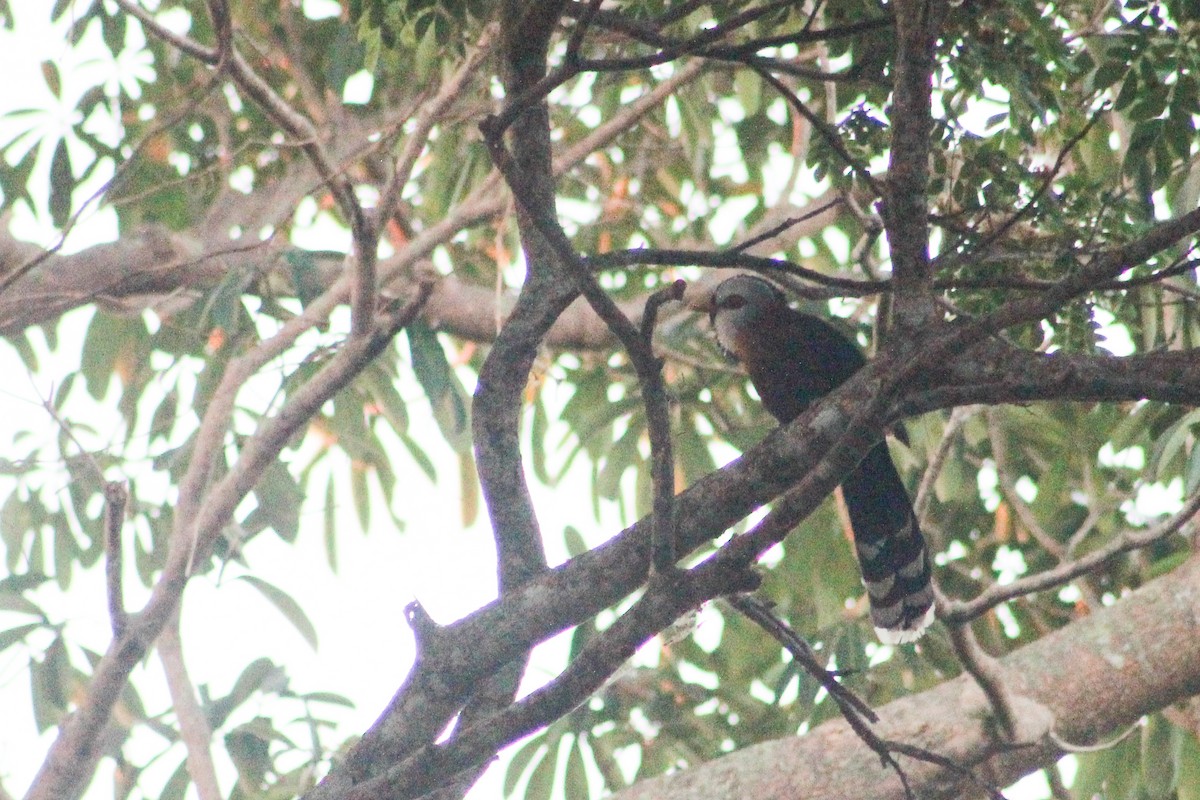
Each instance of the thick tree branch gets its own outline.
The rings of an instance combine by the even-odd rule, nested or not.
[[[682,299],[686,285],[684,281],[679,280],[655,292],[647,301],[640,327],[640,335],[650,355],[647,364],[639,365],[639,377],[646,413],[648,433],[651,445],[651,467],[653,490],[652,566],[657,573],[671,572],[677,560],[674,544],[675,540],[674,500],[676,490],[674,453],[671,435],[669,396],[662,373],[663,361],[653,354],[653,335],[660,305],[672,300],[677,301]]]
[[[538,521],[525,479],[520,447],[520,413],[528,375],[546,332],[575,294],[570,280],[562,277],[557,255],[530,220],[531,216],[556,214],[548,109],[532,88],[546,79],[546,53],[559,16],[561,2],[508,3],[501,15],[500,46],[503,81],[511,110],[517,98],[531,98],[509,115],[515,159],[525,177],[528,193],[518,211],[518,223],[529,269],[512,316],[507,320],[481,369],[473,404],[473,439],[479,479],[489,513],[497,549],[500,595],[505,596],[547,568]],[[375,777],[395,763],[431,744],[469,698],[439,691],[438,680],[428,680],[428,651],[419,655],[409,680],[401,687],[385,711],[347,758],[345,769],[330,775],[313,796],[337,792],[348,783],[369,787]],[[504,665],[479,677],[482,683],[467,693],[473,696],[458,723],[466,726],[512,702],[528,654],[527,648],[512,653]]]
[[[650,520],[643,520],[605,544],[536,579],[518,591],[439,631],[427,656],[440,667],[439,691],[463,695],[470,692],[474,681],[496,669],[528,645],[591,618],[597,612],[614,604],[642,582],[650,545]],[[870,374],[860,376],[719,472],[705,477],[676,498],[678,553],[682,555],[715,536],[761,504],[791,489],[849,427],[857,411],[869,406]],[[1176,383],[1149,381],[1150,388],[1169,391],[1168,399],[1187,398],[1200,405],[1200,361],[1194,354],[1166,353],[1122,359],[1108,357],[1072,358],[1077,369],[1055,374],[1052,391],[1042,391],[1040,399],[1059,397],[1116,401],[1145,397],[1148,371],[1177,376]],[[819,502],[825,490],[839,479],[836,465],[792,490],[793,500],[776,502],[779,522],[770,532],[734,538],[743,562],[790,528],[803,510]],[[1107,386],[1094,380],[1104,369],[1121,365],[1120,373],[1140,376],[1140,380],[1117,380]],[[855,452],[870,445],[857,442],[843,450],[843,459],[852,466]],[[936,396],[935,388],[914,392],[917,397]],[[1191,360],[1190,370],[1178,371],[1176,364]],[[1045,362],[1066,356],[1035,356]],[[1090,369],[1080,381],[1075,378],[1085,366]],[[984,400],[977,392],[971,402]],[[554,596],[552,605],[543,599]]]
[[[882,721],[878,731],[889,740],[919,745],[965,765],[985,765],[993,779],[1002,785],[1052,763],[1063,754],[1049,734],[1074,742],[1094,742],[1137,721],[1140,717],[1200,692],[1200,639],[1191,633],[1200,618],[1200,558],[1193,559],[1114,605],[999,659],[1014,697],[1014,709],[1029,731],[1040,730],[1045,736],[1020,748],[998,744],[988,728],[990,710],[986,697],[967,675],[877,709]],[[823,724],[805,736],[763,743],[671,776],[646,781],[616,795],[616,800],[715,800],[730,797],[787,797],[801,790],[809,800],[867,797],[882,800],[904,797],[903,788],[882,769],[875,754],[863,747],[847,724],[841,720]],[[916,764],[907,770],[914,792],[923,799],[956,798],[971,787],[962,776],[934,765]]]
[[[204,226],[188,235],[155,228],[70,255],[46,254],[35,246],[14,239],[6,230],[0,231],[0,274],[7,275],[24,263],[40,257],[39,266],[0,293],[0,336],[16,336],[32,325],[50,323],[69,310],[95,301],[135,313],[162,300],[162,295],[192,295],[218,286],[231,270],[251,270],[271,279],[271,266],[283,270],[282,257],[288,248],[280,243],[227,239],[231,223],[255,231],[265,220],[276,224],[280,214],[290,215],[299,199],[321,181],[306,159],[266,191],[235,197],[210,210]],[[411,273],[437,247],[461,232],[503,213],[508,202],[500,190],[499,173],[493,173],[445,217],[415,236],[401,251],[379,264],[380,284],[397,296],[411,291],[416,280]],[[495,339],[496,296],[492,288],[466,284],[451,276],[438,282],[423,315],[430,324],[480,342]],[[554,159],[554,175],[559,177],[658,107],[670,95],[702,74],[703,63],[695,60],[636,99]],[[349,299],[349,283],[341,253],[334,256],[322,271],[327,291],[273,339],[272,357],[283,351],[302,332],[324,321],[332,309]],[[613,339],[605,326],[581,304],[558,319],[548,335],[548,344],[563,348],[595,348],[611,346]],[[350,119],[351,129],[330,142],[331,158],[341,162],[361,156],[355,145],[378,127]],[[627,308],[633,318],[642,305],[640,301]],[[507,316],[511,307],[502,304],[500,311]]]
[[[645,595],[610,627],[589,642],[557,678],[500,712],[479,721],[443,745],[427,747],[394,767],[376,780],[359,785],[345,795],[345,800],[368,800],[377,796],[409,800],[437,787],[438,783],[470,766],[481,764],[501,747],[566,714],[592,694],[634,654],[638,647],[692,608],[723,594],[756,588],[758,577],[747,571],[731,571],[710,561],[689,571],[673,570],[654,575]]]
[[[892,311],[896,328],[905,331],[916,331],[934,316],[934,309],[928,294],[930,290],[928,204],[928,163],[932,125],[931,100],[934,51],[945,0],[899,0],[895,5],[897,47],[891,112],[892,134],[889,168],[884,201],[880,209],[888,239],[896,290]]]
[[[666,292],[657,292],[649,299],[641,330],[629,319],[601,286],[575,250],[550,208],[536,207],[533,201],[536,195],[525,174],[517,169],[516,163],[504,147],[494,121],[489,119],[483,126],[494,161],[512,187],[520,208],[524,210],[542,241],[550,248],[589,304],[622,344],[637,374],[646,407],[655,487],[655,510],[653,564],[658,571],[666,571],[674,565],[670,510],[674,491],[672,447],[667,398],[661,374],[662,363],[652,352],[652,334],[658,306],[667,299],[681,299],[685,283],[676,281]]]

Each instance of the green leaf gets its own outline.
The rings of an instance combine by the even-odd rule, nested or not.
[[[283,462],[275,461],[265,471],[253,490],[258,505],[244,524],[249,531],[255,532],[265,525],[273,529],[280,538],[287,542],[294,542],[298,534],[301,507],[304,499],[303,491]]]
[[[47,86],[56,99],[61,99],[61,78],[57,64],[53,61],[47,60],[42,62],[41,67],[42,74]]]
[[[336,573],[338,564],[337,549],[337,509],[335,489],[335,483],[331,477],[326,483],[324,507],[323,512],[323,535],[327,560],[332,571]]]
[[[249,270],[229,270],[222,278],[219,284],[208,296],[203,308],[203,315],[208,324],[206,333],[215,329],[223,332],[227,341],[235,338],[242,331],[242,325],[247,319],[242,297],[253,276]]]
[[[75,182],[66,140],[60,139],[55,148],[51,163],[50,179],[49,207],[54,225],[60,229],[64,228],[70,220],[72,205],[72,194],[75,186]]]
[[[432,483],[437,483],[437,478],[436,467],[432,461],[416,441],[406,434],[401,434],[399,438],[416,465],[429,480]]]
[[[563,794],[566,800],[590,800],[590,793],[581,737],[577,735],[572,743],[566,746],[569,748],[563,784]]]
[[[295,628],[314,651],[318,649],[318,640],[315,628],[305,613],[296,601],[289,595],[280,589],[260,578],[249,575],[243,575],[238,578],[251,585],[276,607]]]
[[[480,492],[479,481],[476,471],[474,457],[469,453],[459,453],[460,475],[460,518],[463,528],[468,527],[474,523],[478,515],[479,509]]]
[[[1177,770],[1176,789],[1177,793],[1176,800],[1200,800],[1200,743],[1194,735],[1182,732],[1179,736],[1179,744],[1175,762]]]
[[[545,745],[545,736],[543,732],[534,735],[522,744],[512,756],[505,771],[503,786],[503,796],[512,797],[526,769],[535,756],[542,752]]]
[[[224,738],[225,749],[238,771],[240,786],[247,786],[256,791],[262,787],[264,779],[273,766],[269,748],[270,743],[274,737],[274,732],[267,719],[259,718],[231,730]]]
[[[28,500],[22,499],[16,491],[12,491],[0,507],[0,535],[5,545],[7,566],[10,571],[15,570],[24,556],[23,544],[27,534],[34,528],[35,519],[33,511],[41,507],[33,498]]]
[[[553,486],[553,481],[548,471],[546,458],[548,445],[549,418],[542,393],[539,391],[534,399],[530,424],[531,454],[531,463],[535,477],[542,483],[548,486]]]
[[[293,286],[302,306],[306,308],[311,301],[322,294],[325,288],[319,263],[314,253],[310,251],[296,248],[285,251],[284,258],[290,267]]]
[[[179,395],[177,387],[173,386],[166,392],[152,417],[150,431],[151,439],[158,438],[168,442],[176,420],[179,403]]]
[[[64,591],[69,590],[75,562],[80,550],[69,525],[59,525],[54,527],[53,535],[55,568],[54,575],[57,585]]]
[[[65,645],[61,636],[57,636],[41,660],[33,659],[30,668],[32,706],[37,730],[43,732],[58,723],[67,706],[66,693],[62,677],[70,670]]]
[[[531,771],[524,793],[524,800],[549,800],[554,791],[555,785],[554,779],[557,768],[557,747],[551,746],[544,757],[539,760]]]
[[[16,643],[24,641],[25,637],[30,633],[44,626],[40,623],[31,623],[0,631],[0,652],[2,652]]]
[[[144,341],[146,334],[145,323],[139,318],[128,319],[98,311],[93,316],[89,324],[81,355],[80,366],[88,393],[95,400],[102,401],[107,393],[110,382],[114,376],[121,377],[140,365],[136,363],[135,342]]]
[[[735,93],[747,117],[756,115],[761,107],[762,97],[762,79],[750,70],[739,70],[734,73]]]
[[[585,552],[589,549],[584,538],[577,528],[569,525],[564,528],[563,535],[565,544],[569,558],[573,558]]]
[[[374,402],[378,413],[384,417],[396,433],[401,434],[408,432],[409,419],[407,405],[397,390],[392,376],[376,365],[373,365],[363,373],[360,380]]]
[[[185,758],[176,769],[158,794],[159,800],[184,800],[188,788],[191,782],[187,767],[187,759]]]
[[[112,14],[106,13],[99,14],[104,42],[111,52],[118,53],[123,49],[125,44],[128,15],[121,13]]]
[[[240,707],[258,691],[279,690],[286,685],[287,677],[283,668],[264,657],[254,660],[242,670],[229,694],[208,704],[205,710],[210,727],[216,729],[224,725],[233,711]]]
[[[1150,799],[1168,798],[1171,792],[1175,769],[1175,765],[1171,757],[1172,725],[1165,720],[1161,714],[1152,714],[1147,719],[1141,731],[1141,763],[1142,785]]]
[[[369,531],[371,526],[371,510],[372,506],[366,468],[360,464],[352,464],[350,474],[351,491],[357,517],[362,531]]]
[[[354,702],[342,695],[329,692],[312,692],[300,695],[300,698],[309,702],[323,703],[350,708],[356,707]]]
[[[1200,484],[1200,447],[1193,444],[1191,452],[1188,457],[1185,474],[1185,487],[1184,492],[1185,496],[1191,496]]]
[[[436,333],[422,322],[418,321],[410,324],[406,330],[414,373],[425,391],[430,403],[435,420],[445,439],[456,452],[467,452],[471,446],[467,396],[465,390],[454,374]]]

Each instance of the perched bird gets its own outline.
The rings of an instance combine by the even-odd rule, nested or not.
[[[783,425],[797,417],[814,401],[840,386],[867,362],[855,344],[828,322],[788,307],[783,293],[767,281],[750,275],[740,275],[723,281],[714,291],[708,309],[720,348],[743,364],[766,409]],[[881,641],[894,644],[915,641],[934,618],[930,560],[906,490],[891,459],[886,442],[878,442],[841,484],[853,531],[856,551],[869,599],[871,617]]]

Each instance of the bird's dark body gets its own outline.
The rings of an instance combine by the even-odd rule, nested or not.
[[[713,319],[721,346],[744,365],[766,409],[783,425],[793,420],[814,402],[845,382],[867,362],[855,344],[829,322],[791,309],[777,289],[760,279],[742,275],[722,283],[714,293]],[[872,619],[882,639],[895,642],[912,641],[930,621],[933,599],[929,559],[903,483],[891,459],[886,443],[880,440],[843,481],[842,488],[855,539],[856,550],[871,604]]]

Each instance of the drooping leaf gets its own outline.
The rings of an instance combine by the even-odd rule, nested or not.
[[[304,498],[301,488],[283,462],[275,461],[265,469],[260,480],[255,486],[253,492],[259,505],[242,524],[250,534],[269,526],[284,541],[293,542],[298,534],[301,508]]]
[[[72,205],[72,194],[75,187],[75,180],[66,139],[60,139],[56,146],[51,160],[49,206],[53,223],[58,228],[64,228],[70,220]]]
[[[256,692],[273,690],[277,692],[286,686],[287,677],[284,669],[267,658],[263,657],[254,660],[243,669],[228,694],[207,704],[206,716],[210,726],[214,729],[221,727],[235,710],[243,706]]]
[[[422,322],[415,322],[406,329],[413,369],[429,400],[435,420],[445,439],[456,452],[465,452],[470,446],[469,433],[470,429],[467,396],[465,390],[453,372],[436,333]]]
[[[318,646],[318,639],[316,630],[309,618],[298,603],[287,593],[275,586],[262,579],[252,575],[243,575],[238,577],[256,589],[275,606],[278,611],[286,618],[315,652]]]

